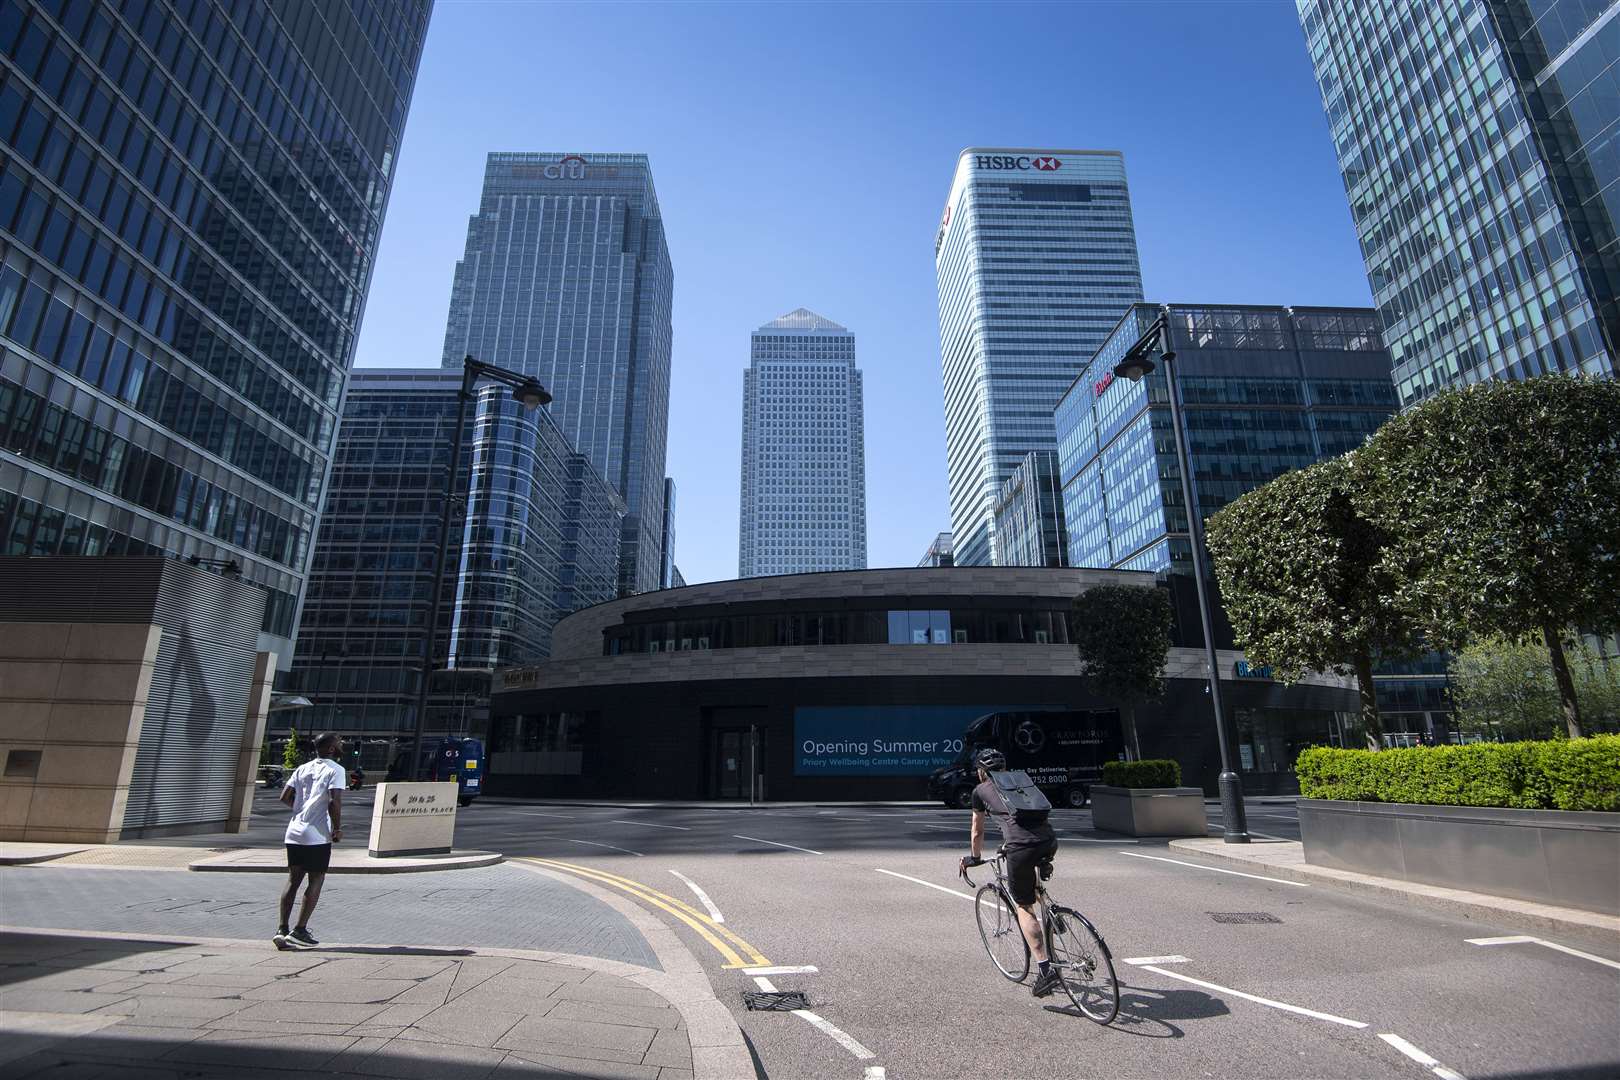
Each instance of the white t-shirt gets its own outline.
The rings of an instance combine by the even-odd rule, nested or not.
[[[331,827],[328,809],[331,790],[343,791],[347,785],[347,773],[343,766],[330,758],[317,758],[298,767],[286,783],[294,790],[293,816],[286,829],[285,843],[306,846],[332,843]]]

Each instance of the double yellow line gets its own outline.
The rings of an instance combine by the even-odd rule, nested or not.
[[[601,870],[556,860],[526,857],[522,861],[576,875],[620,890],[668,913],[687,925],[719,952],[724,960],[723,969],[737,969],[769,966],[769,962],[756,948],[721,924],[677,898],[656,890],[635,880]]]

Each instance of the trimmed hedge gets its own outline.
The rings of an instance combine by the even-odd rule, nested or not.
[[[1295,767],[1303,798],[1376,802],[1537,809],[1620,811],[1620,735],[1603,735],[1590,738],[1539,742],[1479,743],[1451,746],[1401,748],[1377,751],[1312,747],[1301,753]]]
[[[1104,785],[1128,788],[1156,788],[1181,786],[1181,768],[1178,761],[1162,759],[1150,759],[1135,761],[1111,761],[1104,764],[1102,772],[1102,781]]]

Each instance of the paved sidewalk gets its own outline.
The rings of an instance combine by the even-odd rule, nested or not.
[[[684,1003],[650,989],[667,976],[612,961],[497,949],[329,947],[305,952],[279,952],[263,942],[212,939],[163,941],[118,933],[0,932],[0,1074],[15,1078],[227,1078],[251,1080],[307,1075],[465,1080],[584,1077],[691,1080],[693,1059]]]
[[[1612,943],[1620,933],[1620,917],[1313,865],[1305,862],[1301,841],[1258,841],[1245,845],[1227,845],[1220,837],[1171,840],[1169,848],[1222,860],[1251,873],[1262,873],[1308,883],[1335,885],[1357,891],[1375,893],[1386,899],[1489,922],[1576,935]]]

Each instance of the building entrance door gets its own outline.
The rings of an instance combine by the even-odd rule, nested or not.
[[[711,764],[711,790],[714,796],[723,799],[749,799],[751,787],[755,799],[763,798],[763,782],[764,736],[757,726],[716,728],[712,733]]]

